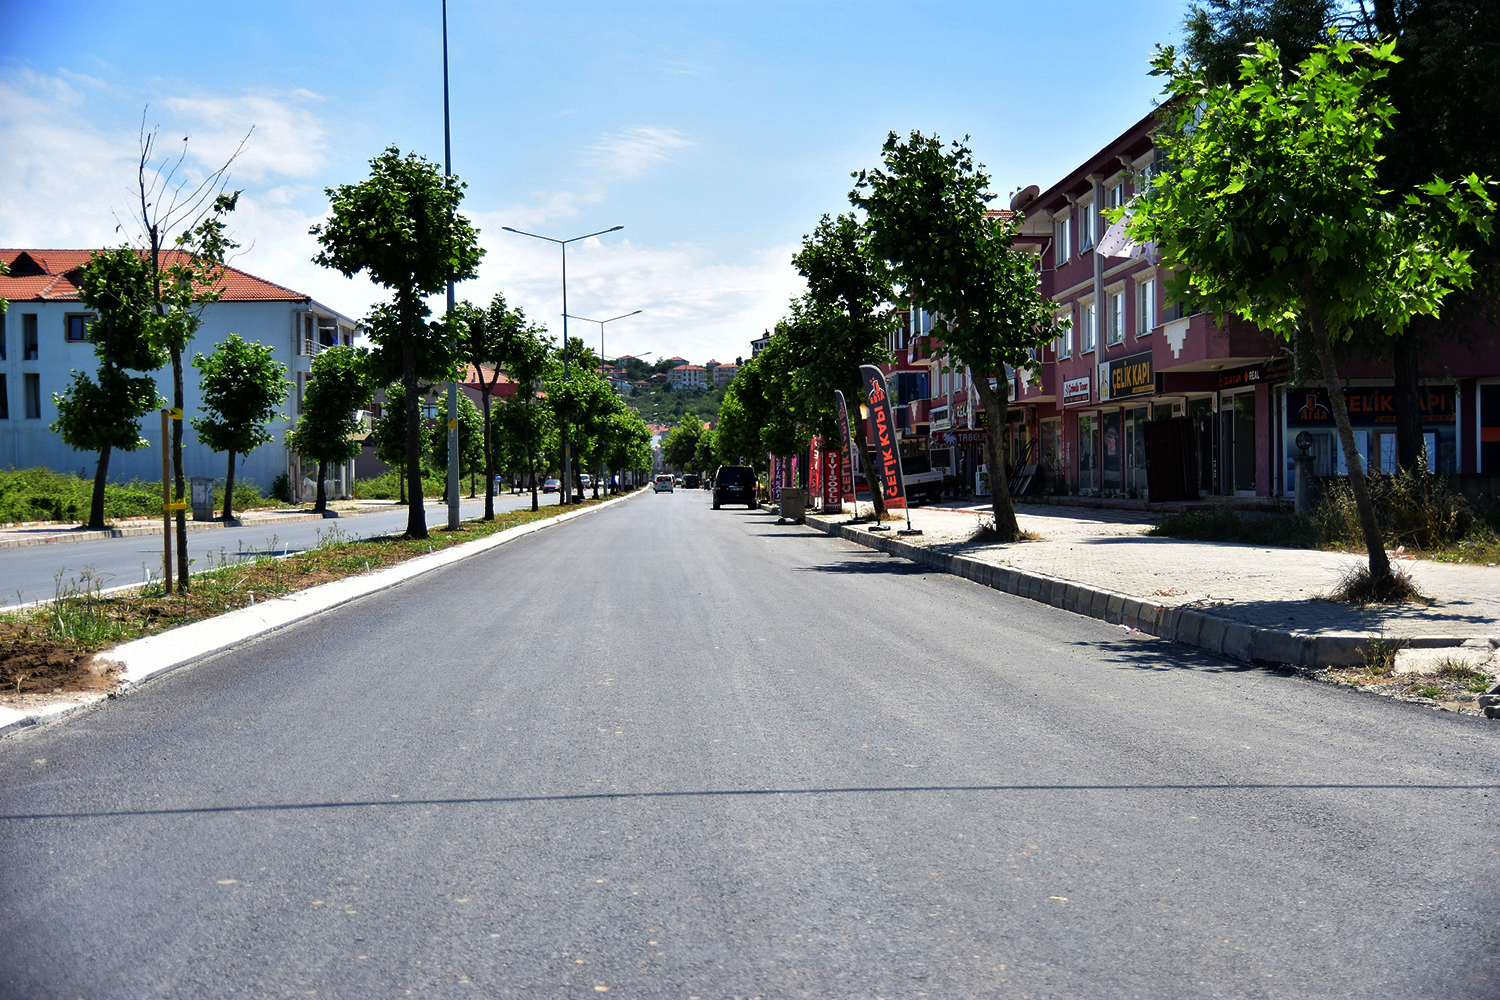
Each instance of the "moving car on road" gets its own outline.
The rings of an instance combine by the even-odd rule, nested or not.
[[[685,474],[682,478],[682,484],[685,489],[698,489],[700,477],[696,474]]]
[[[542,489],[542,493],[552,493],[557,492],[560,488],[560,481],[556,478],[548,478],[543,482]]]
[[[717,471],[714,478],[712,507],[717,510],[724,503],[745,503],[750,509],[755,509],[758,505],[755,493],[756,483],[754,471],[751,467],[739,466],[722,466]]]
[[[655,492],[674,492],[673,476],[664,474],[656,476],[653,482],[653,488]]]

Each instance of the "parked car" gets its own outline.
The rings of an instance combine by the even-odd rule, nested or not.
[[[687,474],[682,477],[682,484],[685,489],[698,489],[700,482],[700,476],[696,474]]]
[[[581,490],[586,493],[592,489],[593,481],[591,476],[587,474],[581,474],[579,478],[581,483]]]
[[[714,478],[712,507],[717,510],[724,503],[744,503],[753,510],[759,506],[755,495],[756,481],[754,471],[751,467],[739,466],[723,466],[718,469]]]
[[[653,488],[655,492],[674,492],[674,485],[672,475],[657,475],[653,482]]]
[[[551,493],[558,492],[560,488],[560,481],[556,478],[548,478],[543,482],[542,489],[542,493]]]

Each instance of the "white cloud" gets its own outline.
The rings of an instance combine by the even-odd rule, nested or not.
[[[674,152],[694,144],[676,129],[648,126],[633,126],[603,136],[589,148],[590,158],[594,165],[610,179],[634,178],[643,174],[653,166],[669,159]]]
[[[803,290],[802,280],[789,263],[795,247],[788,245],[758,252],[744,262],[715,261],[704,247],[686,244],[654,249],[611,236],[572,245],[568,255],[568,309],[575,315],[603,318],[643,308],[643,314],[607,325],[605,346],[609,353],[681,355],[700,363],[711,358],[724,361],[749,354],[749,342],[787,313],[789,299]],[[487,252],[479,280],[462,286],[459,296],[483,303],[499,290],[557,337],[561,334],[561,263],[557,248],[500,231],[485,215],[478,220]],[[598,325],[573,321],[568,331],[598,349]]]
[[[504,212],[505,224],[521,228],[537,227],[555,221],[577,217],[585,208],[606,202],[613,184],[642,176],[655,166],[668,161],[676,151],[695,145],[680,130],[657,126],[631,126],[600,136],[585,149],[579,163],[580,173],[587,178],[571,188],[536,191],[529,200],[509,206]]]
[[[326,131],[317,115],[306,106],[321,99],[305,89],[289,93],[261,92],[233,96],[211,95],[166,98],[163,105],[173,113],[174,128],[190,136],[189,153],[208,170],[215,169],[229,158],[253,127],[253,133],[232,167],[236,177],[245,181],[264,181],[273,176],[306,177],[315,175],[325,164],[327,150]]]

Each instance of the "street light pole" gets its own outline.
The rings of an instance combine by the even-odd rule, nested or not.
[[[566,273],[566,248],[568,244],[624,229],[623,225],[616,225],[608,229],[564,240],[519,230],[508,226],[500,227],[505,231],[546,241],[559,245],[562,250],[563,345],[564,375],[565,382],[569,379],[569,358],[568,351]],[[570,450],[566,419],[560,418],[559,427],[562,447],[563,477],[562,487],[559,491],[559,505],[565,505],[572,488]]]
[[[629,313],[623,314],[604,320],[598,320],[580,316],[570,317],[582,321],[598,323],[600,327],[601,348],[600,355],[600,362],[601,366],[605,363],[604,330],[606,324],[621,319],[640,314],[644,310],[638,309]],[[594,487],[596,500],[599,492],[599,478],[605,470],[600,466],[596,471]],[[568,318],[565,312],[565,320]],[[602,457],[600,463],[602,467]]]
[[[458,415],[457,382],[450,380],[448,384],[447,415],[447,435],[448,457],[447,479],[448,509],[447,526],[450,531],[458,529],[460,524],[460,511],[459,494],[460,488],[457,421]],[[445,145],[445,178],[451,177],[451,135],[449,109],[447,25],[446,14],[446,0],[442,1],[443,51],[443,90]],[[455,282],[450,278],[447,283],[447,311],[450,322],[455,308]]]
[[[605,348],[605,324],[642,313],[644,309],[638,309],[629,313],[623,314],[604,320],[598,320],[575,315],[570,318],[582,321],[596,323],[600,325],[601,348],[600,359],[601,364],[606,361]]]

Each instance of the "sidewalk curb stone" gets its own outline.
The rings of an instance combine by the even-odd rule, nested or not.
[[[809,528],[897,556],[999,591],[1212,652],[1237,661],[1262,665],[1309,667],[1361,665],[1365,646],[1374,636],[1357,633],[1316,633],[1265,628],[1217,615],[1200,608],[1158,604],[1148,600],[951,553],[938,552],[895,538],[874,535],[809,513],[805,523]],[[1408,636],[1401,639],[1410,648],[1458,646],[1465,640],[1446,636]]]

